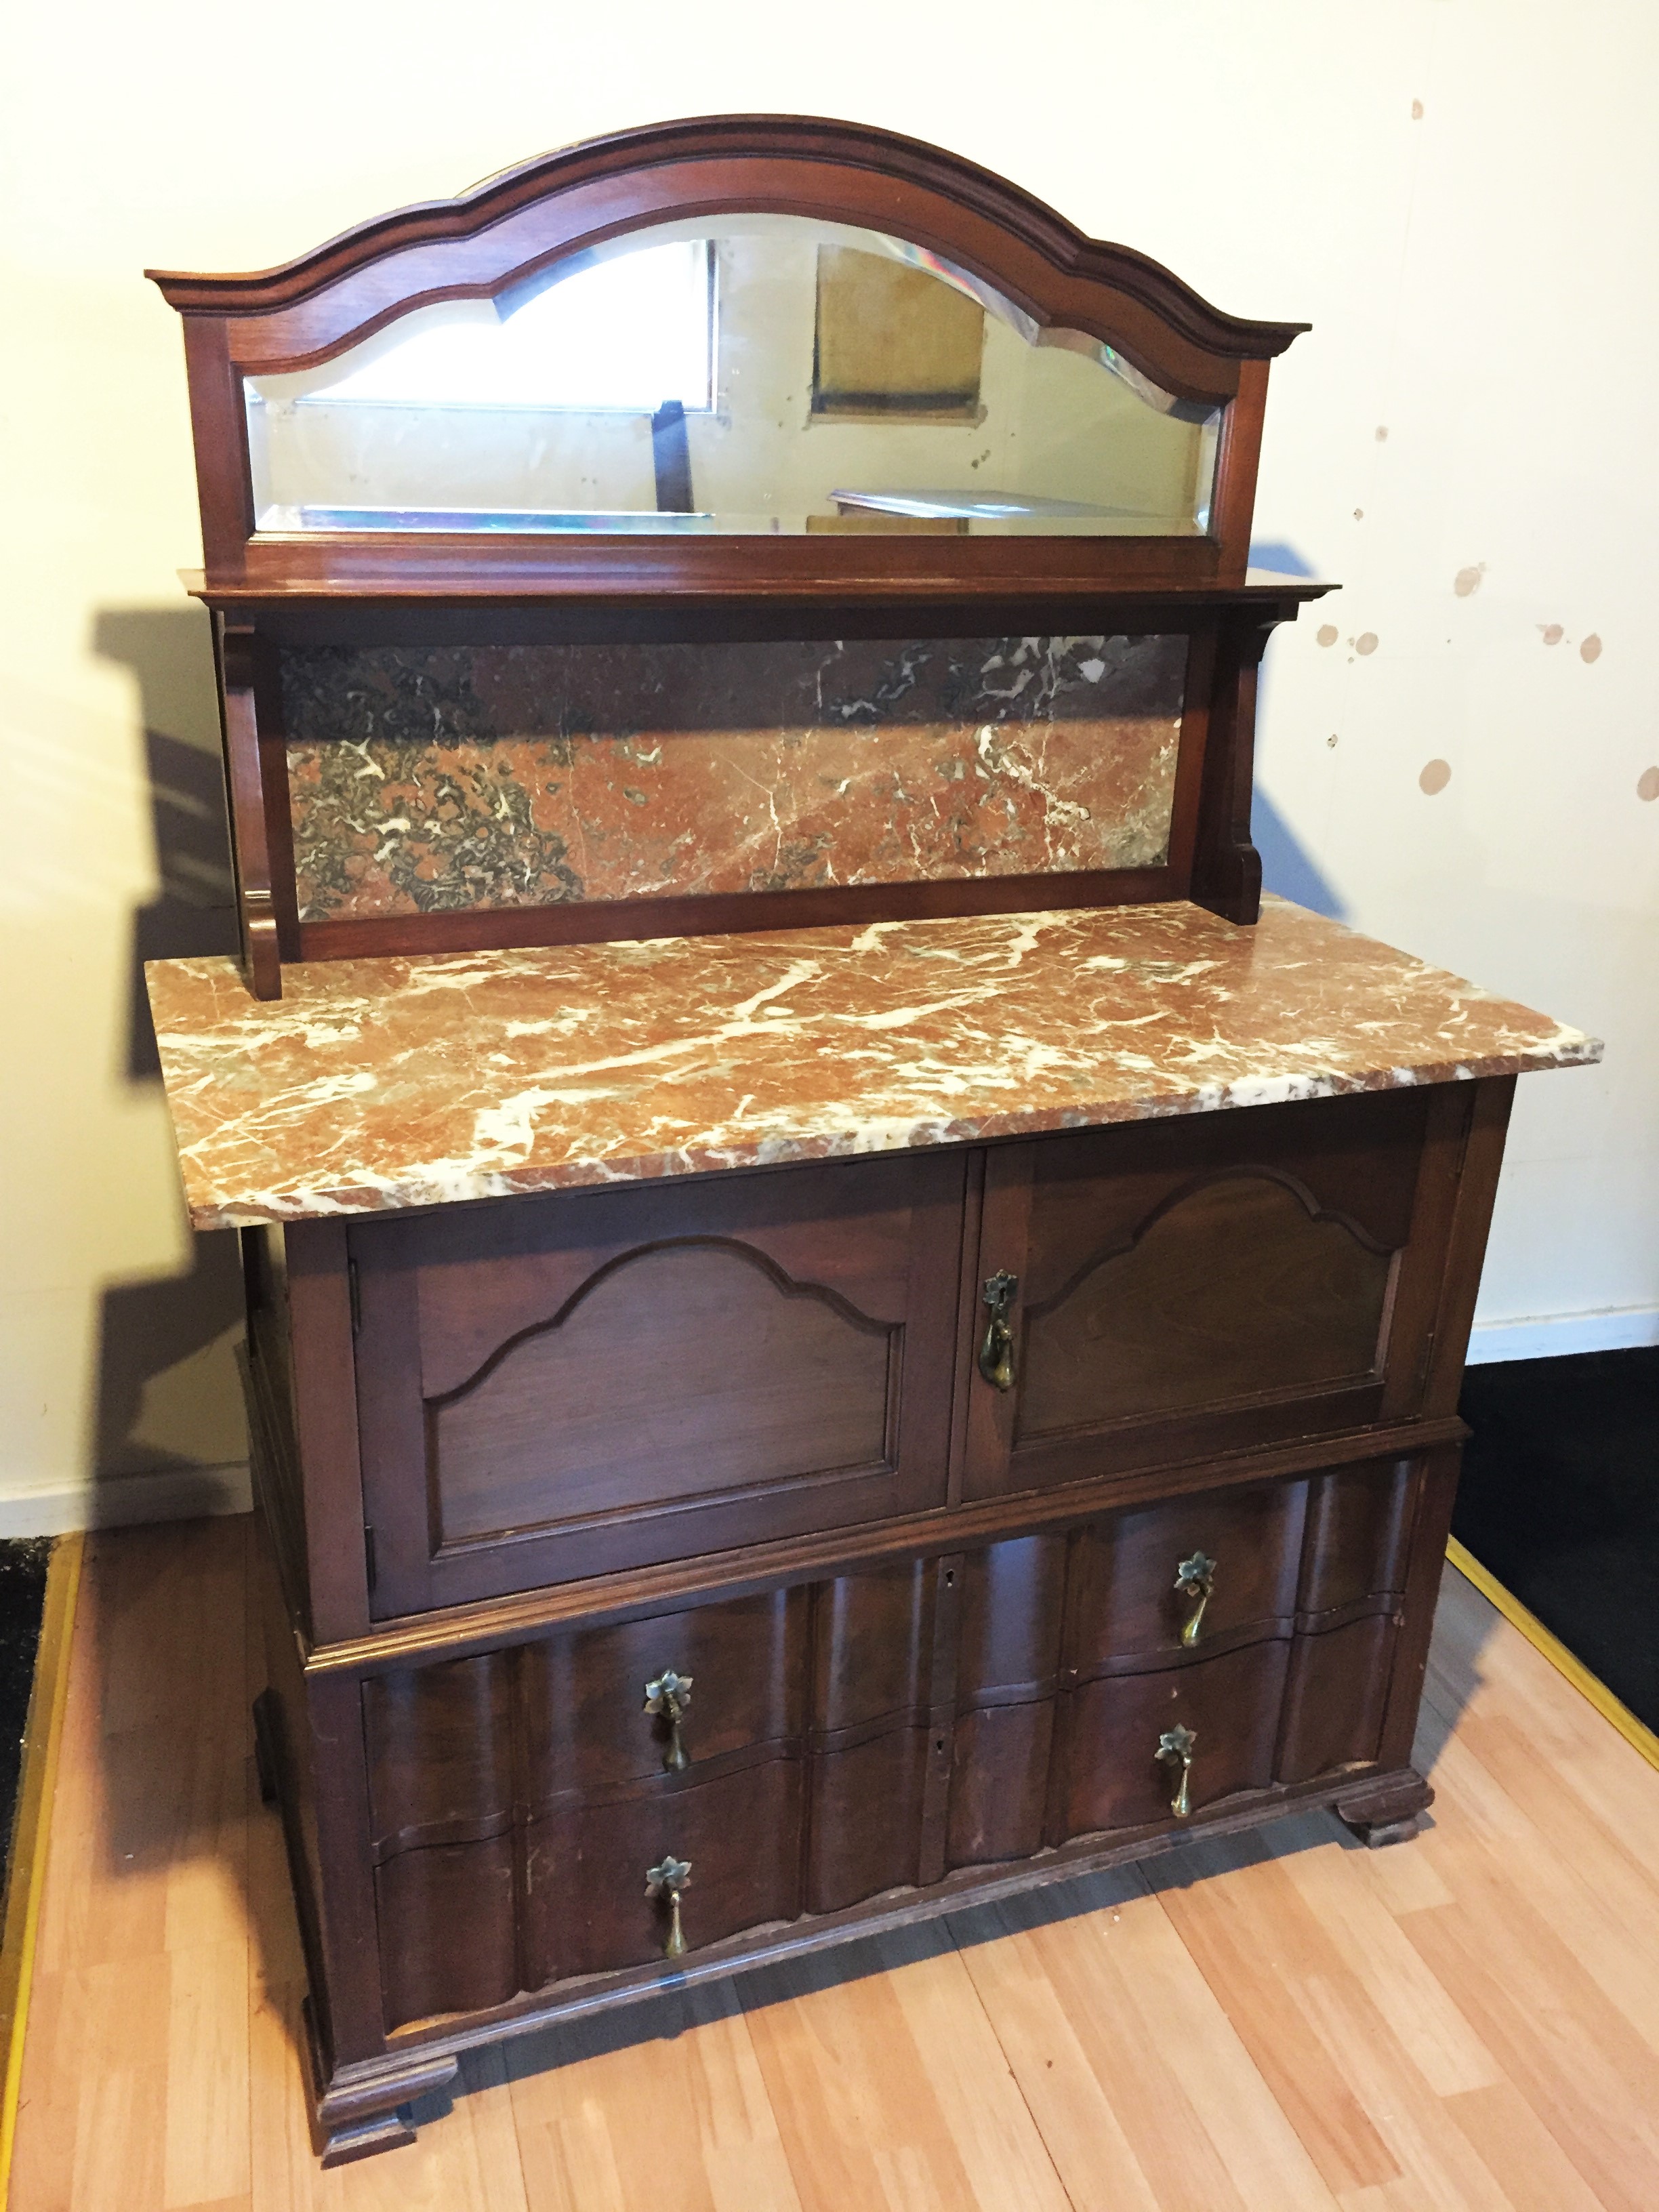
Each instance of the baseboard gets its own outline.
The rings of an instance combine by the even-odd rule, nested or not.
[[[1659,1308],[1616,1308],[1557,1316],[1527,1317],[1476,1324],[1472,1333],[1467,1358],[1471,1365],[1659,1345]]]
[[[85,1529],[238,1513],[252,1510],[250,1473],[246,1461],[218,1466],[182,1464],[77,1485],[0,1495],[0,1539],[62,1534]]]

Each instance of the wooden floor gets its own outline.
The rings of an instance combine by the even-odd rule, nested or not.
[[[289,2212],[289,2208],[394,2208],[399,2212],[1651,2212],[1659,2203],[1659,1777],[1462,1578],[1448,1573],[1419,1751],[1440,1792],[1432,1830],[1409,1845],[1367,1854],[1320,1814],[1249,1840],[1194,1844],[1159,1862],[775,1972],[525,2040],[466,2063],[459,2093],[425,2116],[417,2145],[324,2175],[311,2159],[293,2033],[301,1979],[275,1820],[257,1802],[246,1715],[259,1661],[246,1632],[247,1526],[237,1520],[106,1534],[89,1540],[23,2079],[11,2212]]]

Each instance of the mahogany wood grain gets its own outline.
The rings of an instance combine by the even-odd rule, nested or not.
[[[376,1534],[375,1608],[381,1615],[945,1503],[963,1168],[960,1155],[926,1155],[615,1188],[523,1204],[363,1224],[350,1231],[359,1275],[366,1492]]]
[[[1401,1415],[1421,1383],[1449,1222],[1444,1206],[1418,1203],[1431,1107],[1425,1092],[1390,1091],[1255,1109],[1244,1115],[1138,1124],[1000,1146],[988,1155],[978,1274],[982,1281],[1001,1268],[1017,1275],[1015,1387],[1003,1394],[977,1378],[970,1389],[963,1494],[976,1498],[1079,1480],[1107,1469],[1199,1456],[1226,1438],[1237,1446],[1377,1419],[1389,1389]],[[1445,1187],[1437,1149],[1431,1158],[1437,1193]]]
[[[1275,1771],[1279,1781],[1298,1783],[1341,1770],[1373,1765],[1376,1760],[1392,1668],[1392,1654],[1402,1615],[1392,1612],[1373,1614],[1318,1635],[1298,1638],[1291,1656]]]
[[[1195,1737],[1189,1796],[1194,1813],[1240,1793],[1271,1786],[1290,1644],[1287,1639],[1273,1638],[1165,1672],[1116,1675],[1091,1681],[1063,1694],[1059,1703],[1058,1739],[1050,1795],[1048,1841],[1057,1844],[1078,1836],[1168,1823],[1177,1777],[1157,1755],[1162,1734],[1181,1725]]]

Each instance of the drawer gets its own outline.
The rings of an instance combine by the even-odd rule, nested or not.
[[[605,1802],[584,1802],[527,1824],[524,1923],[531,1987],[662,1960],[672,1922],[665,1895],[652,1893],[648,1876],[669,1860],[690,1865],[681,1901],[682,1940],[690,1952],[750,1928],[794,1918],[799,1913],[803,1769],[799,1759],[785,1757],[703,1783],[687,1778]]]
[[[1189,1810],[1193,1814],[1241,1792],[1266,1789],[1271,1784],[1290,1648],[1288,1640],[1274,1638],[1171,1670],[1111,1676],[1066,1692],[1060,1702],[1057,1754],[1049,1841],[1058,1844],[1078,1835],[1169,1823],[1182,1769],[1160,1756],[1160,1747],[1179,1729],[1190,1735]]]
[[[379,1618],[917,1510],[945,1501],[965,1170],[961,1152],[944,1152],[741,1175],[700,1176],[361,1223],[348,1236],[359,1319],[355,1358],[366,1516],[374,1534],[372,1609]]]
[[[1307,1486],[1294,1480],[1263,1487],[1202,1494],[1091,1522],[1075,1539],[1069,1583],[1066,1666],[1071,1679],[1081,1679],[1111,1663],[1194,1651],[1292,1626],[1303,1551]]]
[[[623,1624],[566,1633],[527,1648],[522,1657],[525,1733],[539,1766],[561,1790],[591,1791],[680,1768],[691,1772],[756,1744],[799,1740],[805,1725],[810,1591],[798,1588],[693,1607]]]
[[[964,1488],[970,1498],[997,1495],[1408,1416],[1419,1410],[1469,1104],[1455,1085],[1138,1123],[1011,1144],[988,1152],[975,1280],[1000,1287],[1005,1339],[989,1341],[994,1314],[983,1297],[975,1316]]]

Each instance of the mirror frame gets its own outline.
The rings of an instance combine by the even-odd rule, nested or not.
[[[423,204],[362,224],[291,263],[249,276],[147,271],[184,320],[208,592],[216,599],[338,597],[527,599],[552,594],[634,599],[672,592],[756,599],[1028,599],[1102,588],[1176,590],[1244,581],[1269,362],[1309,325],[1245,320],[1218,311],[1162,265],[1127,248],[1093,240],[1018,187],[945,150],[868,126],[795,117],[729,117],[666,123],[599,139],[507,171],[453,200]],[[1074,328],[1111,346],[1166,391],[1224,408],[1208,534],[1198,537],[677,536],[510,533],[258,533],[254,520],[242,379],[319,366],[413,309],[447,299],[490,298],[586,247],[662,222],[738,211],[790,214],[901,234],[984,278],[1041,325]]]

